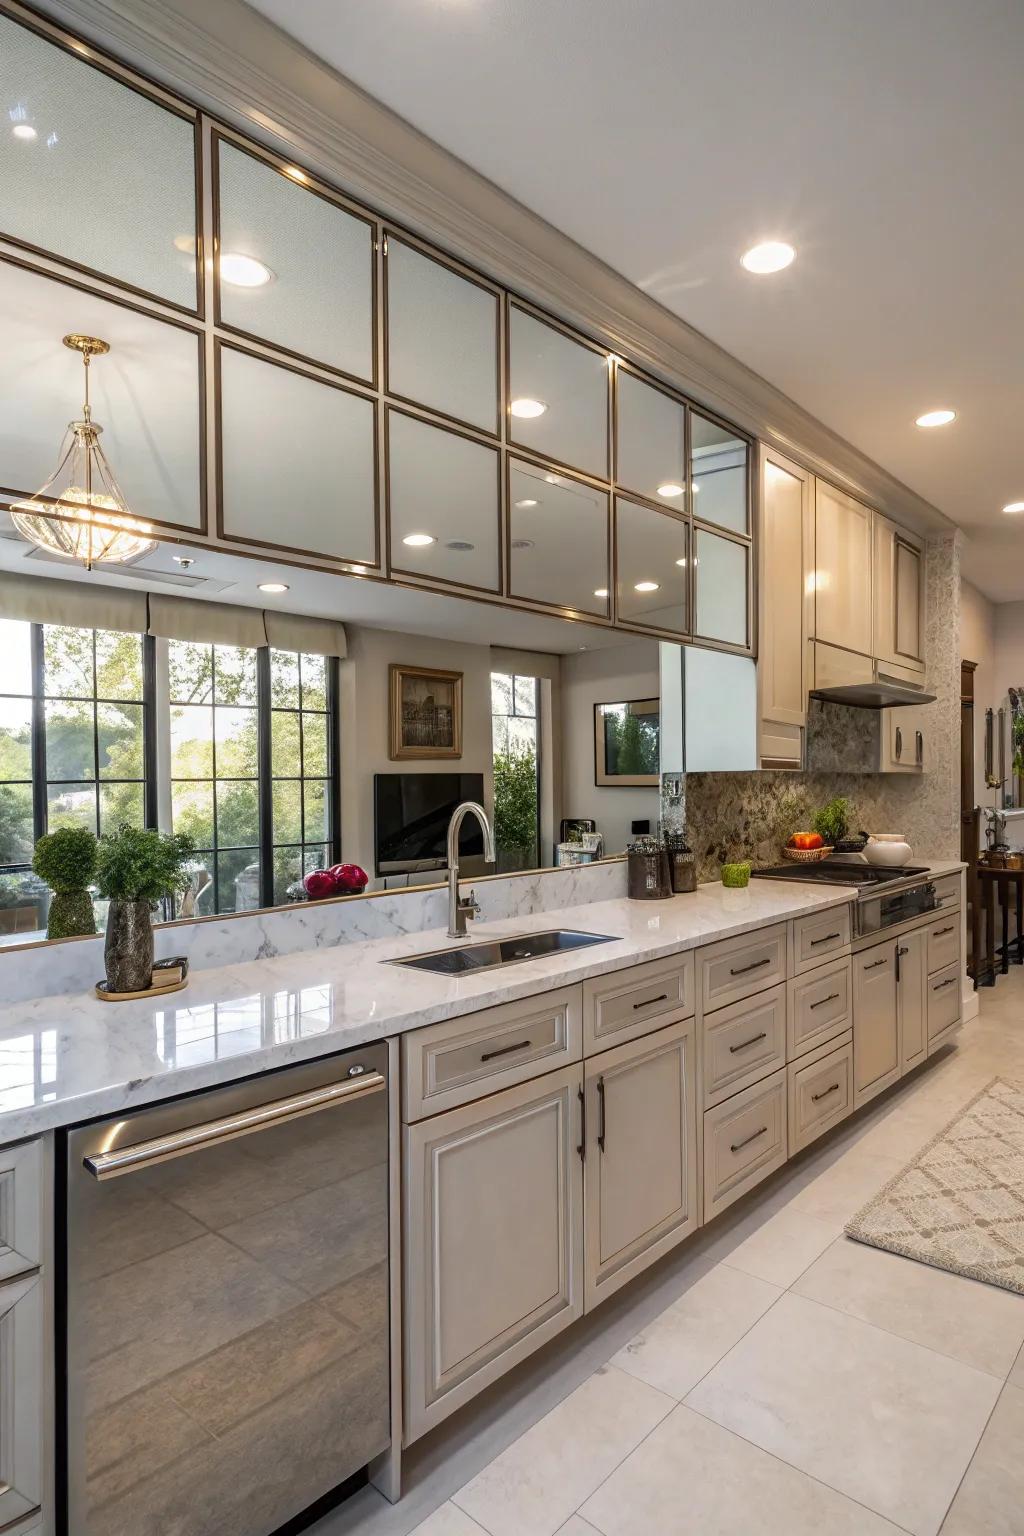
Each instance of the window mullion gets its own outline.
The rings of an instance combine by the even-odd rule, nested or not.
[[[31,760],[34,840],[47,832],[47,794],[46,761],[44,650],[43,626],[34,622],[31,626],[31,671],[32,693]]]
[[[338,863],[342,857],[341,841],[340,730],[340,661],[338,657],[327,658],[326,674],[327,735],[328,811],[327,833],[332,863]]]
[[[260,904],[265,907],[273,906],[274,897],[273,823],[271,741],[271,696],[270,651],[269,646],[262,646],[256,652],[257,697],[258,803],[259,825],[259,870]]]

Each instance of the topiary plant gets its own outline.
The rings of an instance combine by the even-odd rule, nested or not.
[[[88,888],[95,877],[97,861],[97,840],[90,828],[65,826],[41,837],[35,845],[32,864],[33,870],[54,892],[48,911],[47,938],[56,939],[96,934],[94,910]]]
[[[189,879],[184,867],[195,851],[195,844],[188,834],[164,834],[153,828],[139,828],[123,822],[114,834],[103,835],[98,844],[96,864],[96,883],[101,895],[113,901],[143,901],[154,903],[187,887]]]

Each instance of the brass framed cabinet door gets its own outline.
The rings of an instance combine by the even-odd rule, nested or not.
[[[585,1062],[586,1131],[585,1190],[585,1307],[589,1311],[697,1228],[695,1023],[691,1018]]]
[[[927,977],[928,929],[922,928],[901,935],[897,942],[898,1011],[901,1073],[910,1070],[927,1057]]]
[[[2,1528],[39,1508],[42,1497],[42,1475],[41,1453],[43,1421],[44,1376],[42,1283],[38,1273],[0,1286],[0,1524]]]
[[[574,1065],[406,1128],[403,1151],[406,1442],[415,1440],[580,1316],[583,1310],[582,1255],[583,1210],[582,1117],[582,1067]]]
[[[900,1060],[895,940],[889,939],[854,956],[854,1029],[855,1107],[859,1107],[898,1079],[901,1071]]]

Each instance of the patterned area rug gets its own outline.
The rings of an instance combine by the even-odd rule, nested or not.
[[[1024,1088],[996,1077],[846,1226],[846,1234],[857,1241],[1024,1294]]]

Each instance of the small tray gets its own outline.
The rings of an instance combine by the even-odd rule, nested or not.
[[[833,846],[825,845],[815,849],[798,849],[785,846],[781,850],[784,858],[795,863],[812,863],[820,861],[834,852]]]
[[[127,992],[116,992],[109,990],[106,980],[95,983],[95,993],[99,999],[110,1002],[144,999],[178,992],[186,987],[188,978],[186,976],[177,981],[162,984],[154,982],[148,988]]]

